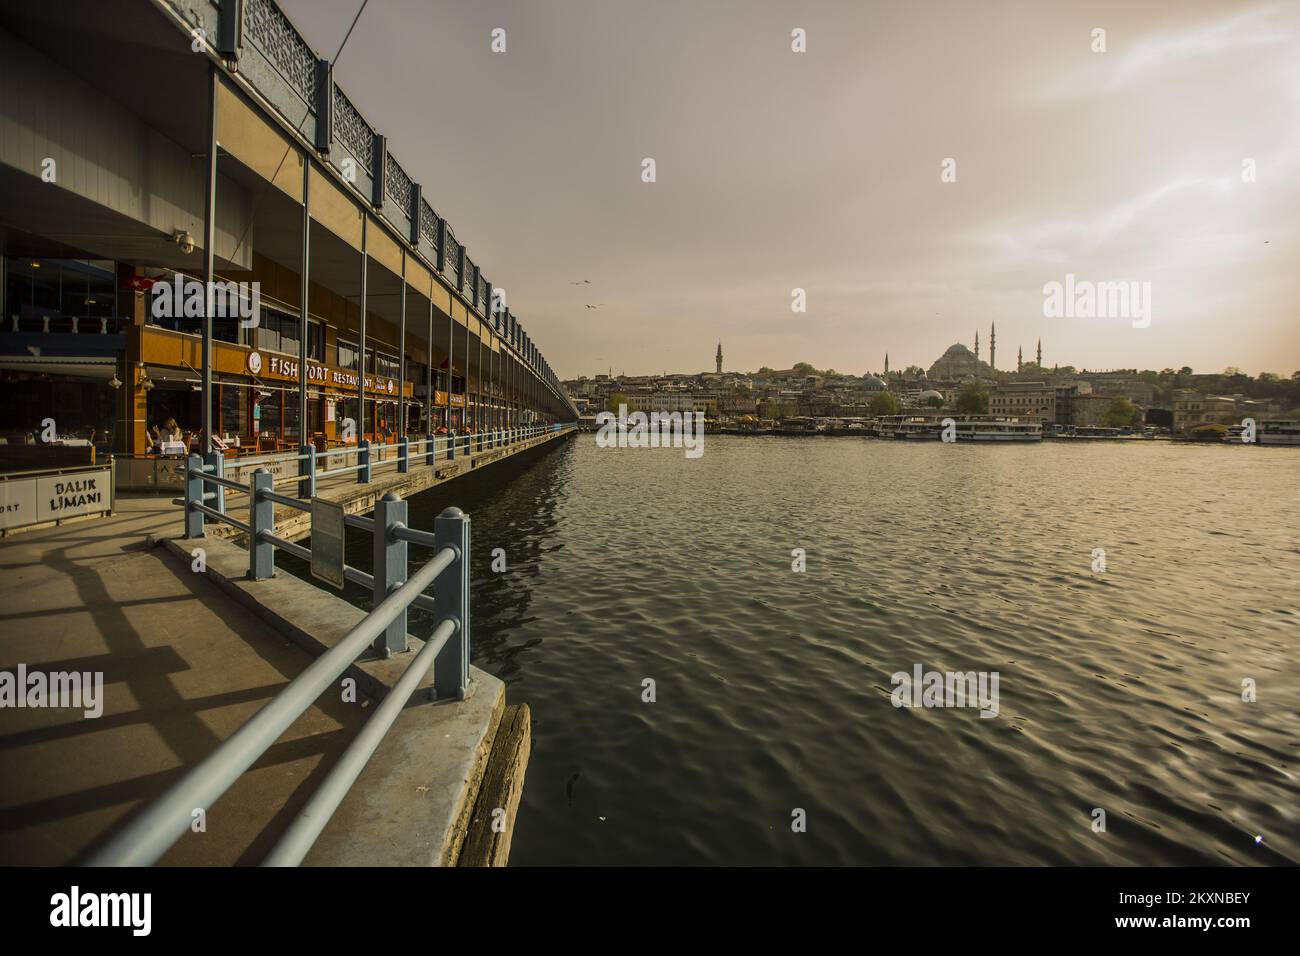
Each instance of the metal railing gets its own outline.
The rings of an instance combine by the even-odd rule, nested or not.
[[[373,574],[343,564],[345,579],[371,588],[375,606],[345,637],[313,662],[258,713],[137,816],[87,862],[92,866],[153,865],[190,826],[195,808],[209,808],[368,648],[384,658],[407,650],[407,610],[413,606],[431,612],[439,623],[262,864],[289,867],[302,861],[431,667],[433,672],[432,700],[465,699],[469,681],[471,626],[470,599],[470,517],[455,507],[438,515],[433,533],[408,527],[408,502],[389,492],[376,505],[374,516],[344,515],[344,525],[372,533],[374,544]],[[264,467],[254,471],[246,485],[223,475],[223,456],[215,451],[205,456],[190,454],[185,469],[186,495],[175,502],[184,507],[185,539],[203,539],[208,519],[230,525],[248,536],[248,579],[267,579],[274,575],[276,548],[310,563],[312,550],[275,535],[275,505],[311,512],[312,503],[274,491],[274,476]],[[374,448],[398,448],[395,464],[404,472],[410,463],[412,447],[424,446],[428,463],[433,464],[440,441],[450,460],[458,447],[488,449],[563,430],[562,425],[537,425],[462,435],[434,436]],[[295,458],[310,469],[298,477],[314,492],[316,478],[356,470],[368,481],[373,470],[368,454],[361,465],[316,472],[316,460],[352,450],[347,448],[318,453],[311,445]],[[248,495],[248,521],[243,521],[226,512],[226,491]],[[408,544],[433,549],[433,558],[408,577]],[[365,442],[361,452],[374,450]]]

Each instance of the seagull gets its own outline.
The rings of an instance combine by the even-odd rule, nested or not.
[[[590,280],[585,279],[580,282],[576,281],[569,282],[569,284],[577,285],[584,284],[590,284]]]
[[[585,308],[592,309],[597,309],[604,305],[604,302],[596,305],[587,304]]]

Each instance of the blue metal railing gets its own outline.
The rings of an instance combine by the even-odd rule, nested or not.
[[[471,623],[469,587],[470,517],[456,508],[445,509],[436,520],[433,533],[407,527],[407,502],[390,492],[377,503],[374,517],[346,515],[345,525],[373,533],[375,562],[372,575],[345,564],[344,578],[371,588],[375,606],[345,637],[312,663],[257,714],[136,817],[87,862],[92,866],[152,865],[190,826],[194,809],[210,807],[333,682],[370,648],[384,657],[407,651],[407,611],[411,605],[433,613],[439,624],[262,864],[289,867],[301,862],[431,667],[433,671],[432,699],[465,699],[469,681]],[[184,507],[185,539],[203,539],[207,519],[230,525],[248,536],[249,579],[267,579],[274,574],[276,548],[309,562],[312,550],[275,535],[275,505],[310,512],[310,502],[274,491],[275,477],[264,467],[255,470],[246,485],[224,475],[224,457],[217,452],[189,457],[186,469],[186,496],[174,502]],[[428,436],[412,444],[406,436],[396,443],[363,450],[398,448],[397,458],[380,464],[409,468],[412,447],[424,446],[427,464],[434,464],[440,440],[450,460],[463,441],[466,449],[503,447],[560,430],[567,426],[536,425],[464,435]],[[372,477],[372,463],[316,472],[317,459],[351,451],[340,448],[321,453],[306,445],[302,453],[286,459],[306,463],[308,471],[287,480],[305,483],[313,495],[317,479],[364,468],[365,481]],[[408,578],[407,543],[433,549],[433,558]],[[248,495],[248,521],[239,520],[225,511],[226,491]]]

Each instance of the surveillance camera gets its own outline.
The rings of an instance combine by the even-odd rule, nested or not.
[[[195,248],[195,243],[193,235],[187,231],[179,230],[174,233],[174,241],[181,247],[183,252],[187,254],[192,253]]]

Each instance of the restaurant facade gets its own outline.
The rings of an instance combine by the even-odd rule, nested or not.
[[[56,42],[49,29],[63,17],[93,16],[93,3],[53,0],[37,9],[0,11],[0,70],[45,77],[35,91],[0,85],[0,436],[8,444],[48,444],[51,418],[56,435],[120,455],[150,455],[159,432],[178,430],[187,446],[239,454],[379,441],[449,429],[460,432],[575,419],[573,406],[529,334],[427,196],[334,81],[331,72],[270,0],[123,3],[123,27],[147,54],[115,60],[113,51]],[[206,44],[194,51],[194,23],[204,23]],[[73,144],[65,131],[76,121],[86,124]]]

